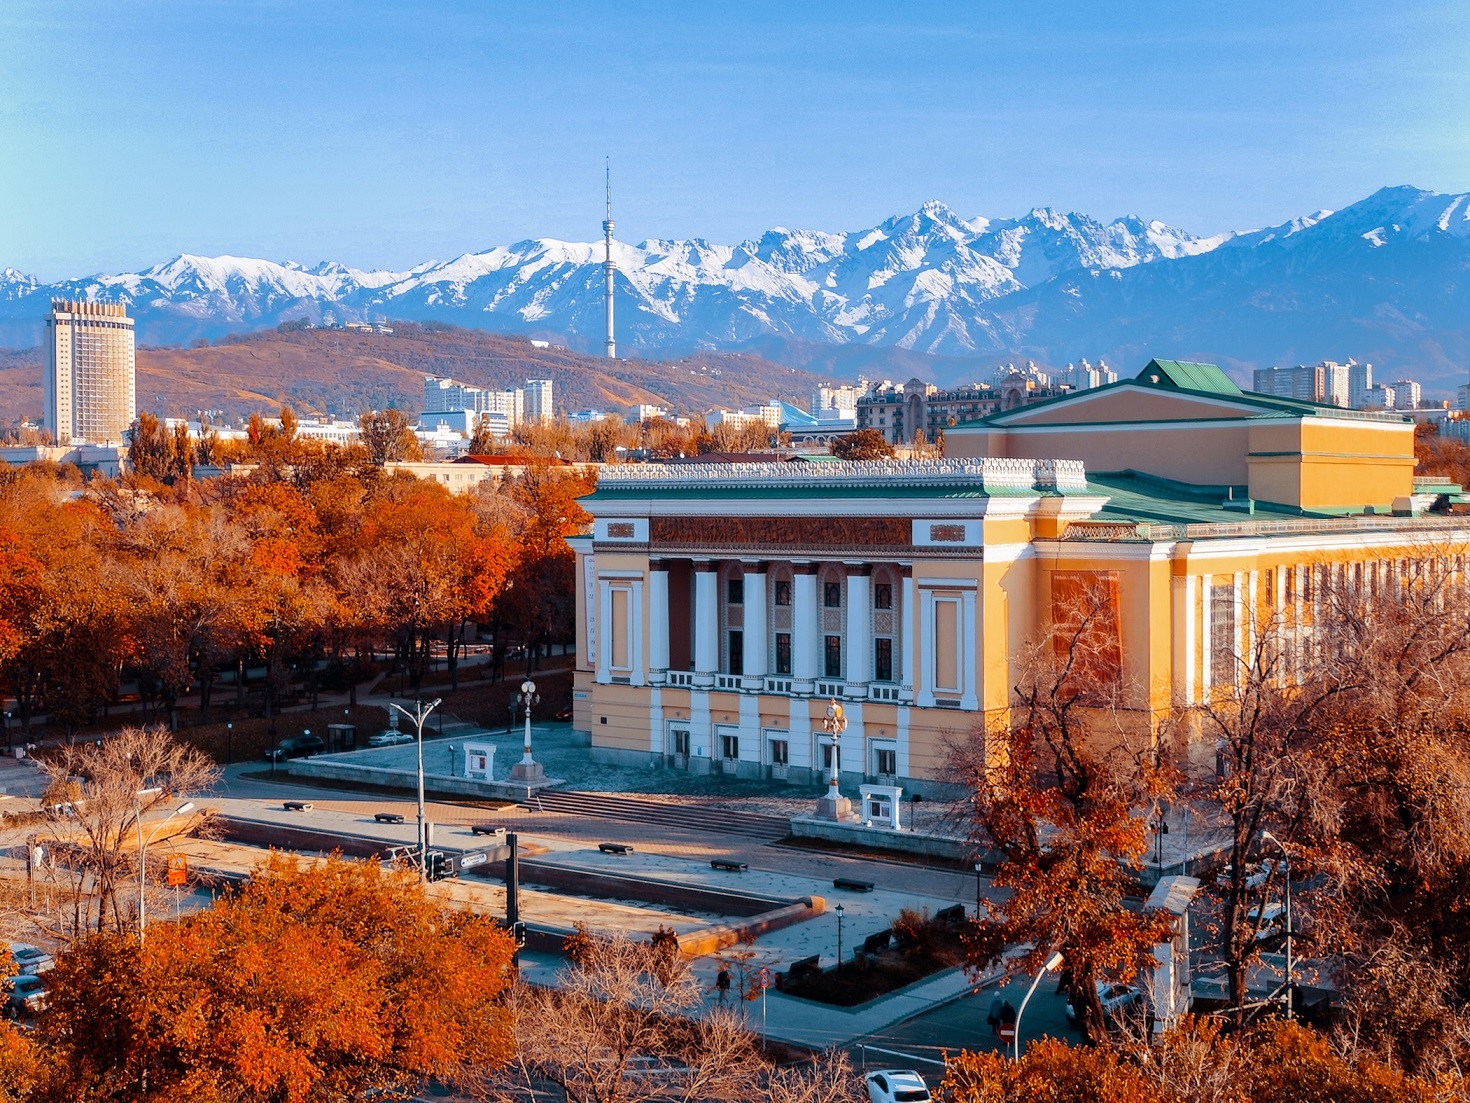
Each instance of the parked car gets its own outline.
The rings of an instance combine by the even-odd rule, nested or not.
[[[34,945],[21,943],[9,943],[9,951],[16,964],[18,973],[24,975],[38,975],[54,967],[54,959],[51,954]]]
[[[369,747],[377,747],[390,746],[404,743],[413,742],[415,738],[413,734],[395,729],[385,729],[369,737],[368,742]]]
[[[1131,1013],[1143,1010],[1144,993],[1135,985],[1112,982],[1096,981],[1096,988],[1105,1018],[1109,1023],[1116,1023]],[[1079,1017],[1070,997],[1065,1007],[1065,1015],[1068,1022],[1074,1025],[1078,1022]]]
[[[5,1006],[5,1014],[12,1019],[34,1014],[44,1010],[47,1004],[47,992],[44,980],[40,977],[32,975],[21,975],[7,979],[9,990]]]
[[[568,704],[554,713],[554,718],[558,721],[569,721],[573,719],[574,711],[572,704]]]
[[[1277,902],[1266,904],[1263,910],[1260,906],[1252,907],[1247,913],[1247,923],[1257,927],[1255,941],[1263,944],[1284,937],[1286,930],[1286,916],[1284,904]]]
[[[917,1072],[910,1070],[885,1069],[872,1072],[866,1075],[865,1080],[870,1103],[927,1103],[932,1099],[924,1080]]]
[[[292,758],[305,757],[325,751],[325,744],[319,737],[312,735],[303,735],[282,739],[277,746],[267,752],[266,757],[270,760],[279,761]]]

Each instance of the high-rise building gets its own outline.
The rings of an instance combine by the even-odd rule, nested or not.
[[[136,416],[134,321],[126,315],[124,304],[56,300],[46,320],[45,365],[43,384],[46,426],[60,445],[81,441],[94,444],[122,443]]]
[[[524,414],[527,422],[548,422],[553,420],[553,382],[548,379],[534,379],[526,381],[524,388]]]
[[[1373,387],[1373,371],[1371,363],[1360,364],[1350,360],[1348,365],[1349,375],[1349,408],[1361,409],[1369,405],[1368,393]]]
[[[1422,387],[1417,381],[1407,380],[1398,380],[1389,385],[1389,389],[1394,393],[1393,409],[1419,409],[1422,404]]]

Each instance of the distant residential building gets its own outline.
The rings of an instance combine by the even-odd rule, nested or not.
[[[572,412],[567,415],[568,422],[574,425],[584,425],[607,420],[618,420],[617,415],[594,409]]]
[[[92,444],[122,443],[136,418],[134,323],[121,304],[56,300],[46,320],[45,363],[43,382],[45,424],[59,446],[83,441]]]
[[[1068,387],[1075,391],[1087,390],[1118,382],[1118,375],[1101,360],[1095,367],[1084,357],[1078,364],[1069,363],[1066,368],[1055,376],[1055,384]]]
[[[361,438],[361,424],[357,421],[303,418],[298,421],[296,431],[298,438],[315,439],[344,446],[358,442]]]
[[[1391,389],[1380,384],[1369,387],[1363,394],[1362,408],[1370,410],[1379,409],[1395,409],[1395,392]]]
[[[723,425],[738,430],[761,427],[772,429],[779,429],[782,419],[782,409],[779,403],[774,402],[766,405],[749,407],[738,411],[715,409],[708,411],[706,415],[706,424],[711,429]]]
[[[549,379],[533,379],[526,381],[524,388],[524,416],[528,422],[548,422],[554,419],[553,400],[553,382]]]
[[[126,448],[119,445],[94,445],[78,442],[71,445],[28,445],[0,446],[0,462],[14,466],[43,461],[74,465],[85,475],[97,474],[111,478],[117,478],[122,472]]]
[[[1422,403],[1422,387],[1418,382],[1410,380],[1398,380],[1389,385],[1394,395],[1393,408],[1398,409],[1419,409]]]
[[[1025,369],[1003,368],[997,385],[974,383],[946,390],[916,379],[896,385],[886,381],[872,389],[857,405],[857,429],[877,429],[893,445],[913,445],[921,430],[928,442],[935,442],[941,432],[958,425],[1003,411],[1071,393],[1072,388],[1053,383],[1051,377],[1031,363]]]
[[[868,393],[871,384],[865,379],[860,379],[857,385],[820,386],[812,396],[810,404],[810,411],[813,417],[821,420],[821,411],[833,410],[840,411],[850,411],[854,409],[858,400]]]
[[[1363,404],[1356,401],[1371,384],[1371,365],[1359,365],[1351,358],[1347,363],[1325,360],[1315,365],[1256,369],[1254,373],[1252,392],[1270,396],[1319,403],[1341,407],[1351,407]],[[1359,384],[1367,383],[1355,388],[1355,381]]]
[[[648,421],[660,419],[668,420],[670,416],[668,407],[646,403],[634,405],[628,408],[626,419],[628,423],[636,425]]]
[[[1368,392],[1373,388],[1373,368],[1371,363],[1359,364],[1351,360],[1348,364],[1349,380],[1349,407],[1353,409],[1362,409],[1368,405]]]

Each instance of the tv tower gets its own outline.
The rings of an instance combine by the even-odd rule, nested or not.
[[[614,225],[611,213],[610,158],[605,164],[606,190],[606,217],[602,224],[605,240],[605,256],[604,267],[606,280],[605,297],[605,319],[606,331],[605,344],[606,356],[611,359],[616,359],[616,346],[614,330],[614,276],[616,268],[612,255],[612,248]]]

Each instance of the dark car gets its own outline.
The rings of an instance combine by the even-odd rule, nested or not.
[[[305,757],[325,751],[325,744],[319,737],[311,735],[284,738],[276,747],[266,753],[268,759],[276,761],[293,758]]]
[[[568,704],[554,713],[554,718],[558,721],[569,721],[573,719],[574,709],[572,705]]]

